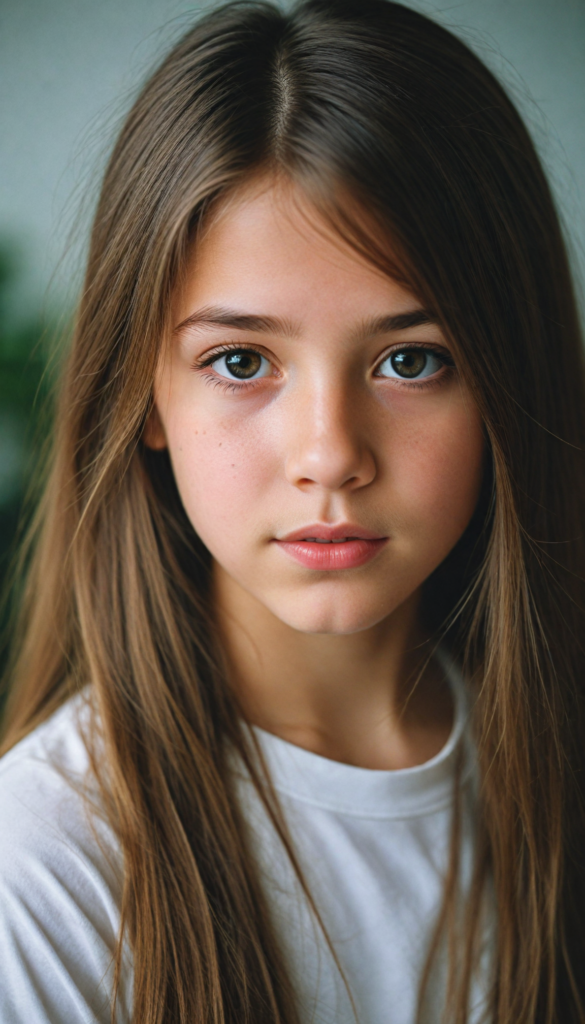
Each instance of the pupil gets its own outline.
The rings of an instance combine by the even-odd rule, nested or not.
[[[236,377],[243,379],[247,379],[254,376],[261,367],[261,357],[258,353],[243,351],[231,353],[225,357],[225,363],[231,373]]]
[[[425,368],[427,359],[426,352],[410,350],[395,353],[391,358],[391,362],[394,369],[399,375],[408,378],[413,378],[419,375]]]

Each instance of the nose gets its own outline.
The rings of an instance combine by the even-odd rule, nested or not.
[[[373,451],[367,442],[365,427],[360,428],[359,396],[350,394],[341,384],[310,390],[291,405],[289,425],[286,466],[286,477],[291,484],[304,490],[314,486],[331,492],[341,490],[352,491],[370,484],[376,476],[376,464]]]

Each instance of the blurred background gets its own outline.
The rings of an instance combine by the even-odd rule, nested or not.
[[[150,67],[199,12],[213,3],[189,4],[176,0],[0,0],[0,586],[7,570],[25,494],[39,473],[39,451],[49,430],[50,394],[54,375],[51,351],[66,329],[79,286],[89,223],[101,172],[120,121]],[[585,286],[585,0],[461,0],[437,2],[409,1],[410,6],[429,14],[459,34],[501,78],[527,120],[550,176],[565,225],[582,302]]]

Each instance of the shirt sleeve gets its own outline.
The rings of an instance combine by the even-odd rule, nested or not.
[[[86,801],[51,764],[32,758],[19,760],[0,773],[0,1021],[4,1024],[110,1024],[113,964],[119,929],[119,899],[121,875],[113,841],[102,825],[90,823]],[[130,1022],[128,971],[123,977],[116,1017],[119,1024]]]

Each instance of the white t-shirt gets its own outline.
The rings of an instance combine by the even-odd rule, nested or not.
[[[398,771],[374,771],[333,762],[257,730],[306,877],[352,994],[359,1024],[413,1024],[420,977],[439,908],[449,849],[455,760],[459,745],[466,740],[466,709],[460,685],[455,684],[456,712],[452,733],[441,753],[421,766]],[[78,725],[85,712],[81,697],[69,702],[0,760],[0,1023],[8,1024],[72,1024],[76,1022],[110,1023],[111,962],[118,934],[122,860],[114,835],[84,797],[87,756]],[[354,1024],[355,1018],[346,989],[289,864],[252,788],[242,773],[238,779],[239,792],[252,831],[264,881],[300,1001],[303,1024]],[[462,872],[468,885],[474,834],[473,764],[469,751],[463,777]],[[127,953],[118,1019],[125,1024],[131,1019],[131,960]],[[431,993],[429,1021],[438,1022],[442,1013],[440,967]],[[473,998],[479,1006],[483,996],[479,987]]]

